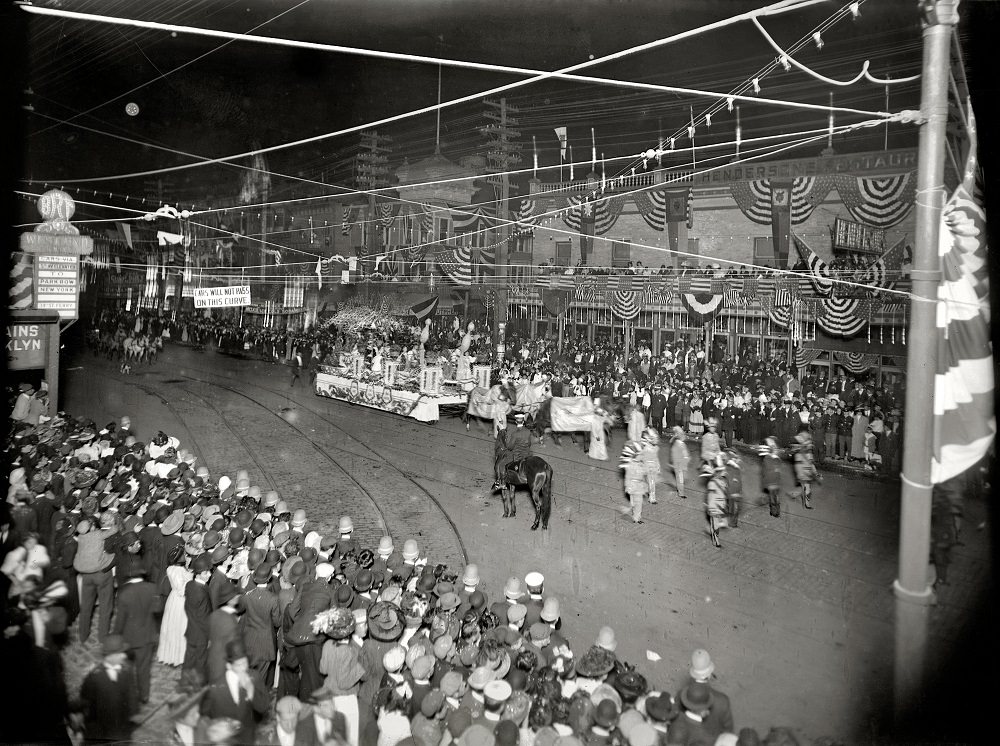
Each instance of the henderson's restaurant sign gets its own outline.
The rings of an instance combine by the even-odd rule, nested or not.
[[[735,164],[697,175],[693,183],[700,185],[754,180],[796,178],[841,173],[858,174],[885,174],[909,172],[917,169],[917,150],[906,149],[853,154],[835,155],[759,163],[750,162]]]
[[[228,287],[200,288],[194,289],[194,308],[214,308],[247,306],[251,304],[251,291],[250,286],[232,286]]]

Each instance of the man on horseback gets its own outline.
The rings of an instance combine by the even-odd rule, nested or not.
[[[493,485],[493,489],[501,489],[506,486],[506,471],[509,466],[531,456],[531,435],[525,427],[526,414],[520,412],[515,414],[515,420],[516,426],[514,430],[506,429],[499,432],[497,444],[498,448],[495,472],[496,480]]]

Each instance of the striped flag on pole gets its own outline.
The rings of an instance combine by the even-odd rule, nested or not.
[[[439,296],[433,295],[411,306],[411,310],[416,317],[419,325],[423,324],[424,320],[432,316],[438,307],[439,301]]]
[[[941,265],[942,279],[938,289],[937,318],[937,367],[934,390],[934,419],[931,482],[937,484],[962,474],[985,456],[996,435],[993,364],[989,321],[990,317],[985,214],[977,182],[976,129],[970,105],[969,112],[970,149],[962,182],[948,201],[942,213],[938,252]]]

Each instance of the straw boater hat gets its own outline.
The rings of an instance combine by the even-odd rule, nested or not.
[[[405,623],[403,612],[397,605],[383,601],[379,601],[372,605],[368,612],[368,621],[369,635],[374,639],[385,642],[392,642],[398,639],[402,633]]]

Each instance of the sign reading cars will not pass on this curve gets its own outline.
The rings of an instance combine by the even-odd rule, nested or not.
[[[251,304],[251,297],[250,286],[233,286],[229,287],[199,288],[194,289],[194,308],[214,308],[247,306]]]

